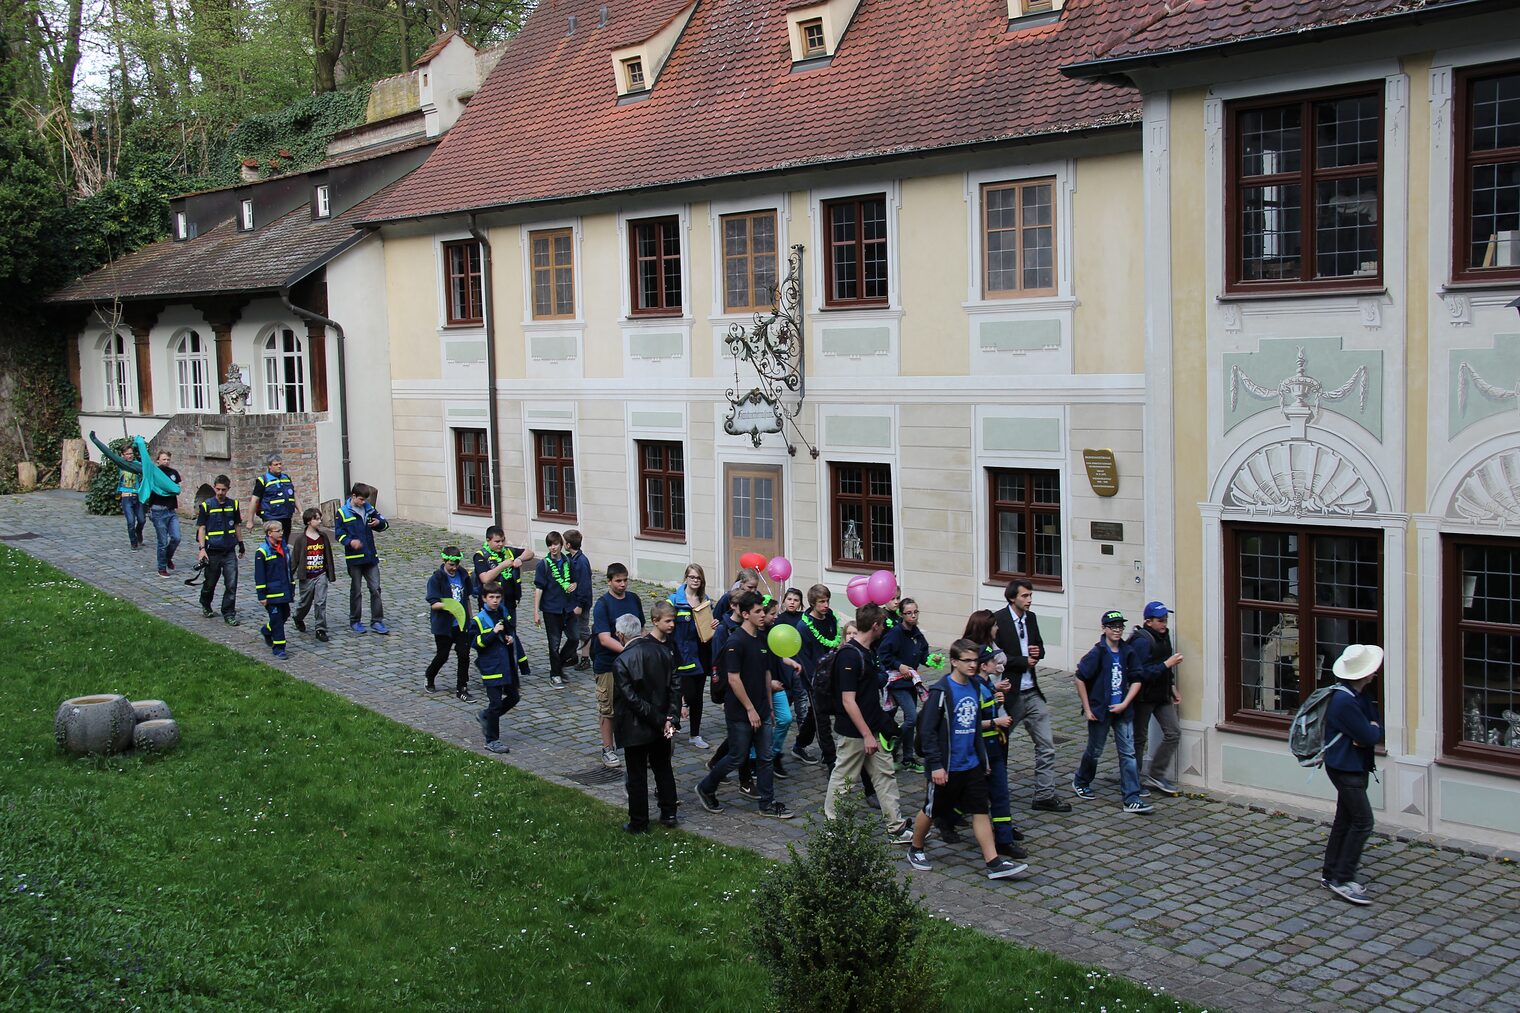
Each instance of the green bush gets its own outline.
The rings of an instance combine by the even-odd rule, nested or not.
[[[117,493],[121,473],[119,468],[108,459],[103,459],[101,466],[92,480],[86,496],[86,509],[88,513],[102,515],[117,515],[121,514],[120,499]],[[118,438],[108,442],[112,450],[119,455],[128,447],[133,445],[132,439]]]
[[[789,845],[790,860],[771,870],[763,880],[755,901],[760,960],[770,974],[772,995],[778,1007],[788,1013],[818,1011],[924,1011],[943,1007],[944,985],[939,968],[931,961],[926,932],[931,919],[898,872],[893,854],[884,840],[879,817],[853,800],[841,800],[836,819],[821,821],[808,835],[805,855]]]

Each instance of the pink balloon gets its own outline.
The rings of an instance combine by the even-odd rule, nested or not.
[[[793,570],[791,562],[782,556],[778,556],[771,559],[766,569],[768,574],[774,581],[783,582],[790,578]]]
[[[869,601],[878,605],[886,605],[897,595],[898,589],[897,581],[894,574],[888,570],[882,569],[874,572],[868,579],[867,588]]]
[[[851,604],[858,608],[868,604],[870,600],[868,585],[869,578],[865,576],[859,576],[852,579],[847,586],[846,595]]]

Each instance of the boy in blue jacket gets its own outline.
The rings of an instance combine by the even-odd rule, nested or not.
[[[565,689],[564,670],[567,665],[573,665],[578,642],[575,610],[577,606],[575,596],[578,586],[572,574],[574,568],[570,557],[564,553],[564,537],[557,531],[550,531],[546,537],[548,555],[538,562],[534,578],[534,625],[544,625],[549,657],[551,687]]]
[[[1123,813],[1132,815],[1152,813],[1153,807],[1142,799],[1133,739],[1132,705],[1143,684],[1142,664],[1134,649],[1122,639],[1127,624],[1122,612],[1111,610],[1103,613],[1101,620],[1103,636],[1077,665],[1077,678],[1081,684],[1080,700],[1087,721],[1088,743],[1072,782],[1073,793],[1084,801],[1096,798],[1090,787],[1096,772],[1096,766],[1111,728],[1120,762],[1120,777],[1124,798]]]
[[[289,561],[283,541],[283,524],[277,520],[265,523],[266,539],[255,551],[254,570],[255,591],[260,604],[266,609],[267,619],[261,633],[276,658],[286,658],[285,620],[289,617],[292,592]]]
[[[379,559],[373,534],[388,528],[388,521],[368,502],[376,493],[375,488],[364,483],[355,483],[351,488],[349,501],[338,508],[335,524],[335,535],[344,552],[351,583],[350,596],[350,627],[353,632],[362,634],[367,630],[363,623],[361,581],[369,587],[371,629],[378,634],[388,634],[390,629],[384,624],[379,573]]]
[[[503,754],[510,752],[510,748],[500,741],[500,718],[518,704],[519,696],[515,626],[512,617],[503,604],[504,591],[500,584],[494,582],[485,586],[482,599],[482,608],[471,621],[469,628],[477,653],[476,664],[488,697],[488,706],[477,715],[487,751]]]
[[[470,640],[466,633],[469,623],[470,602],[474,592],[474,580],[461,566],[462,555],[458,547],[450,544],[441,551],[441,566],[429,576],[425,596],[430,608],[430,629],[434,637],[436,652],[425,673],[425,688],[428,693],[436,692],[435,679],[452,651],[457,657],[456,697],[464,702],[470,699],[468,688],[468,670],[470,655]],[[443,605],[446,601],[457,602],[467,615],[461,622]]]
[[[1348,645],[1333,666],[1338,692],[1331,693],[1326,713],[1324,767],[1337,792],[1337,807],[1324,858],[1322,882],[1335,896],[1360,907],[1373,903],[1364,889],[1355,879],[1362,852],[1375,823],[1368,795],[1369,774],[1375,769],[1375,746],[1384,740],[1384,731],[1363,691],[1377,675],[1385,658],[1382,648],[1373,645]]]

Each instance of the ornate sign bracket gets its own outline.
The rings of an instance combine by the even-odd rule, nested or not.
[[[734,385],[725,393],[731,407],[723,428],[729,435],[748,435],[757,449],[764,434],[781,434],[790,455],[796,455],[796,447],[785,435],[789,425],[799,441],[807,446],[812,458],[819,458],[819,450],[805,438],[795,421],[805,397],[804,318],[802,303],[802,271],[804,247],[799,244],[791,246],[785,278],[773,289],[773,310],[755,314],[751,325],[731,324],[725,339],[736,363]],[[758,384],[740,395],[739,366],[741,360],[750,363],[756,371]]]

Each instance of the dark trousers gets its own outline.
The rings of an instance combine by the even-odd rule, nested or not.
[[[754,762],[747,753],[739,759],[738,769],[741,784],[747,784],[754,781]],[[729,739],[725,738],[718,746],[714,752],[711,763],[714,768],[728,755],[730,747]]]
[[[683,699],[688,711],[687,721],[691,737],[699,737],[704,698],[707,692],[708,677],[701,671],[681,675]]]
[[[564,668],[574,665],[577,645],[575,629],[576,616],[572,613],[560,613],[546,612],[542,615],[548,650],[551,676],[563,676]]]
[[[371,618],[371,623],[383,621],[383,611],[378,563],[349,563],[347,567],[351,582],[349,608],[351,625],[362,622],[362,597],[361,584],[368,586]]]
[[[997,736],[983,738],[987,751],[990,770],[988,777],[988,790],[989,812],[994,832],[994,839],[997,844],[1013,844],[1013,823],[1011,813],[1011,802],[1007,768],[1008,760],[1008,749],[1006,743],[1001,743]]]
[[[743,759],[747,759],[751,748],[756,750],[757,784],[759,807],[763,809],[771,805],[774,799],[772,756],[773,718],[763,721],[759,729],[753,729],[747,719],[727,722],[728,750],[699,785],[704,792],[714,792],[719,784]]]
[[[204,609],[210,609],[218,579],[222,582],[221,614],[225,617],[233,617],[236,611],[235,601],[239,568],[235,549],[208,549],[206,565],[203,574],[203,583],[200,595],[200,603]]]
[[[266,603],[267,618],[264,628],[263,633],[267,643],[277,652],[284,651],[286,646],[285,624],[290,614],[290,606],[288,602]]]
[[[662,737],[653,742],[624,748],[629,820],[632,829],[643,829],[649,825],[648,772],[654,772],[657,804],[662,818],[675,818],[677,810],[677,793],[672,767],[672,742]]]
[[[428,686],[433,686],[436,677],[446,662],[451,650],[457,657],[457,673],[456,690],[462,691],[467,688],[470,656],[470,642],[467,634],[461,631],[443,635],[434,634],[436,652],[425,673],[425,681]]]
[[[500,736],[500,718],[516,706],[520,698],[520,694],[516,679],[510,676],[503,676],[495,679],[483,680],[488,699],[488,706],[479,713],[483,723],[487,742],[496,741]]]
[[[800,724],[794,748],[805,748],[817,740],[824,762],[832,766],[836,759],[836,749],[828,718],[820,716],[818,708],[809,706],[807,716]]]
[[[1336,770],[1327,767],[1326,771],[1337,792],[1337,808],[1327,844],[1323,867],[1324,878],[1335,883],[1347,883],[1355,880],[1363,850],[1374,826],[1374,817],[1368,794],[1368,773]]]

